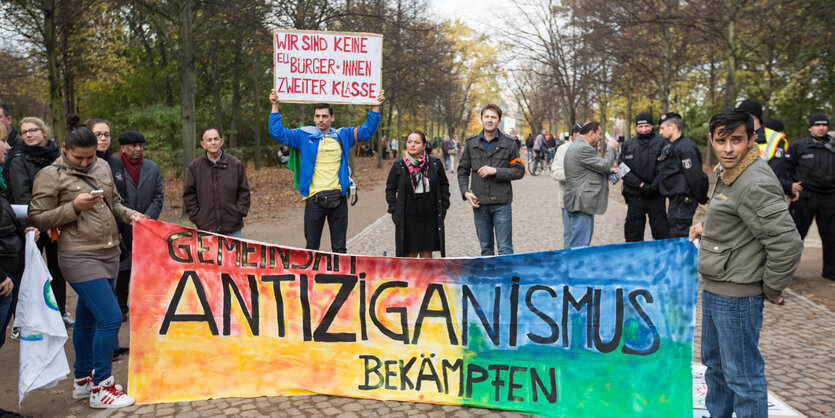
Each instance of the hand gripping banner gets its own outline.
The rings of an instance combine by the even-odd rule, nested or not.
[[[692,351],[697,288],[695,247],[683,239],[624,244],[504,256],[424,260],[340,255],[236,239],[151,220],[140,220],[134,227],[134,253],[130,295],[131,312],[130,393],[141,403],[171,402],[228,397],[250,397],[316,393],[363,398],[475,406],[519,411],[544,416],[689,416],[692,412]]]

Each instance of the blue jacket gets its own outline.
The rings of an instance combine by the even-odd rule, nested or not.
[[[323,134],[314,126],[308,126],[296,129],[288,129],[282,126],[280,112],[270,113],[268,124],[269,133],[274,139],[283,144],[300,151],[299,190],[302,195],[308,197],[320,140],[325,136],[332,137],[338,140],[342,146],[342,156],[338,176],[343,196],[347,193],[349,185],[348,160],[348,153],[351,147],[358,142],[364,141],[371,138],[376,130],[380,116],[378,112],[369,111],[364,125],[354,128],[343,128],[335,129],[331,128],[331,132]]]

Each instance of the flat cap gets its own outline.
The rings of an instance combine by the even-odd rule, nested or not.
[[[119,144],[122,145],[138,143],[145,143],[146,141],[144,136],[140,133],[136,131],[132,130],[128,130],[121,133],[118,138]]]

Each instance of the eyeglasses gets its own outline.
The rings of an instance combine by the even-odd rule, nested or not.
[[[109,132],[103,132],[95,133],[94,131],[94,135],[98,138],[111,138],[111,133]]]
[[[23,130],[19,133],[21,133],[21,135],[26,135],[31,133],[33,134],[42,130],[39,128],[34,128],[27,130]]]

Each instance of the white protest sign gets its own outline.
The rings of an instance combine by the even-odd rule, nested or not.
[[[382,46],[383,38],[380,34],[289,30],[276,30],[274,34],[274,61],[275,75],[274,86],[280,102],[303,103],[325,102],[335,104],[374,104],[381,88],[382,72]]]

